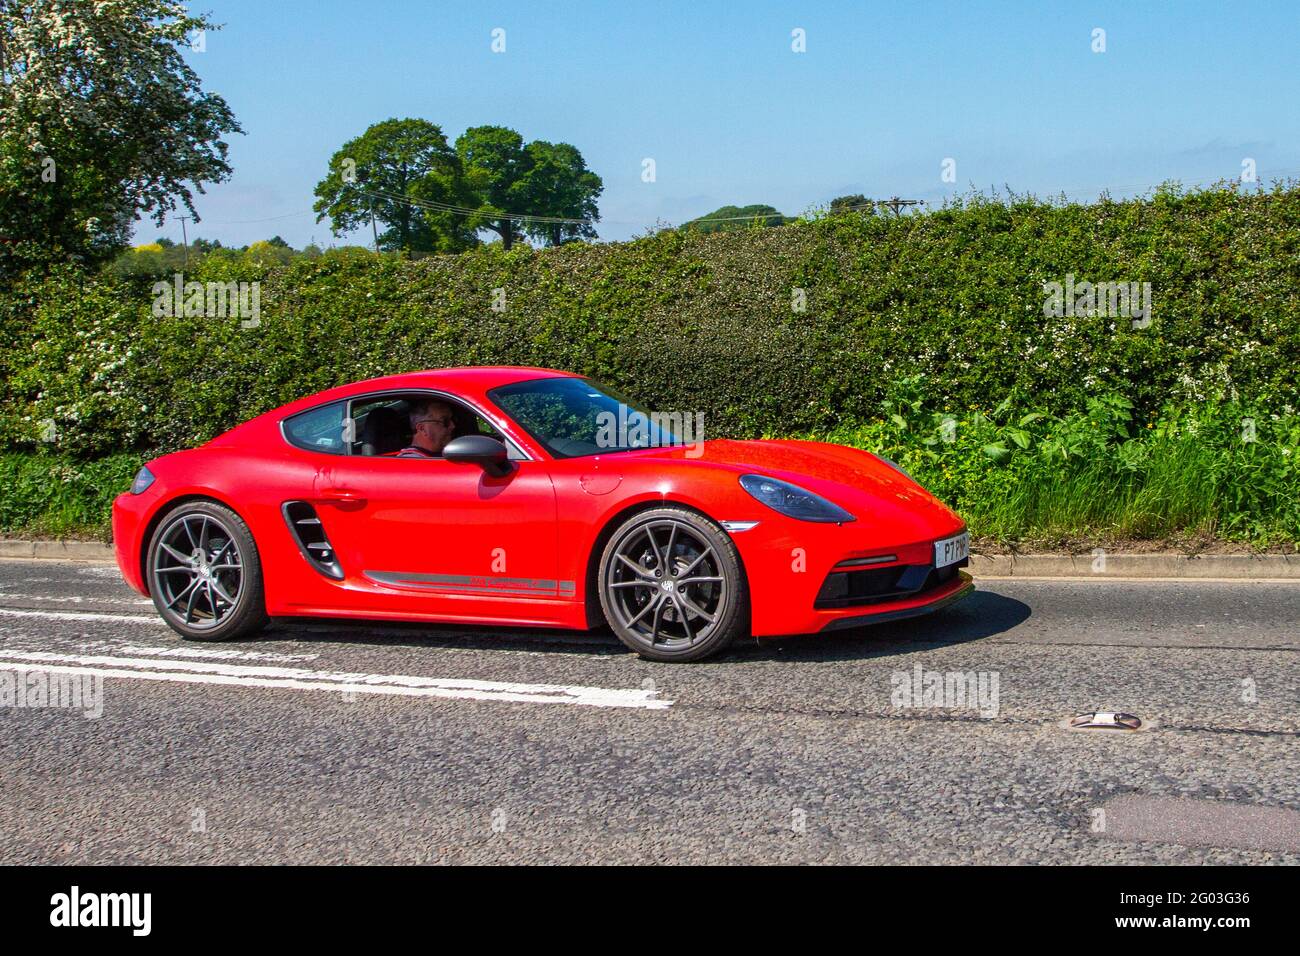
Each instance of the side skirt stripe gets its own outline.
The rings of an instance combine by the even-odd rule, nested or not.
[[[496,578],[486,576],[437,574],[406,572],[364,571],[365,576],[376,583],[387,586],[421,590],[511,594],[515,595],[572,597],[576,595],[575,581],[558,581],[554,579]]]

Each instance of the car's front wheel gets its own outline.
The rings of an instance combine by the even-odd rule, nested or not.
[[[749,628],[748,595],[739,555],[729,536],[713,522],[698,513],[683,508],[665,507],[635,514],[617,529],[604,549],[599,566],[600,600],[607,621],[621,641],[646,659],[669,662],[696,661],[717,653]]]
[[[192,640],[219,641],[244,637],[261,629],[267,622],[260,560],[252,535],[244,521],[231,509],[212,501],[193,501],[179,505],[161,519],[148,545],[147,575],[154,604],[167,624],[184,637]]]

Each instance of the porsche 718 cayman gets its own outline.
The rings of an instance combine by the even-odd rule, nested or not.
[[[259,416],[194,449],[150,460],[112,509],[116,559],[127,582],[152,599],[166,622],[187,639],[222,640],[248,636],[274,617],[323,617],[576,628],[608,625],[623,642],[648,659],[685,662],[715,654],[739,635],[772,636],[826,631],[931,612],[969,593],[968,538],[962,520],[897,467],[866,451],[817,442],[711,440],[685,445],[635,403],[584,377],[536,368],[478,367],[409,373],[337,387]],[[412,437],[410,409],[438,400],[451,436],[436,456],[402,454]],[[647,427],[609,430],[608,422],[630,420]]]

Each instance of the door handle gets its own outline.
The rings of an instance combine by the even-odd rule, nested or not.
[[[327,487],[320,490],[321,498],[326,502],[345,504],[355,504],[360,505],[365,504],[366,498],[358,492],[352,489],[341,487]]]

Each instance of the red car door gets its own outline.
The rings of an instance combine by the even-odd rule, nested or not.
[[[477,465],[435,459],[345,456],[323,462],[318,469],[313,497],[319,517],[344,572],[343,587],[351,591],[349,607],[376,613],[429,615],[432,619],[472,621],[481,617],[529,623],[549,623],[560,619],[576,598],[576,582],[557,580],[557,512],[555,491],[544,462],[518,460],[508,475],[493,478]]]

